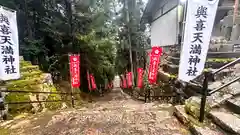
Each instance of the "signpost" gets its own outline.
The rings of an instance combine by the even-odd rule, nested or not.
[[[12,80],[19,79],[20,77],[19,58],[19,51],[18,32],[16,15],[16,11],[9,10],[5,8],[0,6],[0,52],[0,80],[4,80],[4,81],[8,80]]]
[[[70,64],[70,68],[71,84],[71,91],[72,105],[74,108],[74,101],[73,92],[73,88],[79,88],[80,86],[80,55],[78,55],[72,54],[74,55],[69,55]]]
[[[183,81],[188,82],[194,79],[201,74],[204,68],[205,63],[209,46],[210,39],[212,31],[216,13],[217,8],[219,0],[188,0],[188,4],[187,11],[184,41],[181,52],[181,55],[179,69],[179,74],[178,78]]]
[[[189,82],[197,77],[202,74],[204,68],[208,50],[209,48],[209,44],[215,18],[219,0],[188,0],[187,7],[186,25],[185,28],[184,40],[181,52],[180,64],[179,67],[179,74],[178,79],[183,80],[181,81]],[[204,117],[205,105],[206,101],[208,81],[208,73],[205,73],[205,77],[203,85],[202,93],[202,97],[200,113],[200,117],[199,121],[203,123]]]

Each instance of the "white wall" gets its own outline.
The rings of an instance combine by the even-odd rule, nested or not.
[[[170,11],[156,20],[151,24],[151,46],[161,46],[172,45],[177,44],[178,24],[178,20],[177,7],[176,7]]]

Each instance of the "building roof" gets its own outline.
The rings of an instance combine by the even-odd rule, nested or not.
[[[142,23],[149,23],[152,19],[152,14],[154,6],[161,2],[163,0],[148,0],[148,2],[146,6],[142,17],[141,20]]]
[[[164,0],[149,0],[144,11],[143,15],[141,19],[141,23],[150,23],[152,19],[152,17],[154,10],[155,6],[159,4],[159,3]],[[217,12],[216,17],[215,23],[218,23],[225,15],[226,17],[227,12],[232,9],[233,9],[233,6],[229,5],[230,2],[231,3],[235,4],[233,2],[234,0],[220,0],[219,3],[219,7]],[[226,5],[223,5],[223,2],[226,1],[224,2],[229,4]]]

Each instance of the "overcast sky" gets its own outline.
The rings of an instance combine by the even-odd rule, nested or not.
[[[142,0],[146,3],[149,1],[147,0]]]

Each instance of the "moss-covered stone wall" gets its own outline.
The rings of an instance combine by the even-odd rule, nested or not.
[[[20,66],[21,78],[17,80],[9,81],[7,81],[5,85],[6,85],[7,89],[13,91],[17,90],[24,91],[28,91],[30,92],[28,93],[18,93],[12,92],[14,93],[8,93],[5,98],[6,102],[24,102],[35,101],[56,100],[61,100],[61,96],[57,94],[34,94],[29,91],[45,92],[57,92],[57,90],[53,84],[52,80],[51,75],[47,73],[43,73],[39,68],[40,67],[31,64],[31,62],[30,62],[22,60],[20,62]],[[36,112],[41,111],[47,109],[56,109],[62,106],[60,102],[51,102],[49,103],[39,103],[19,104],[9,104],[8,107],[8,113],[13,114],[17,114],[25,112]]]

